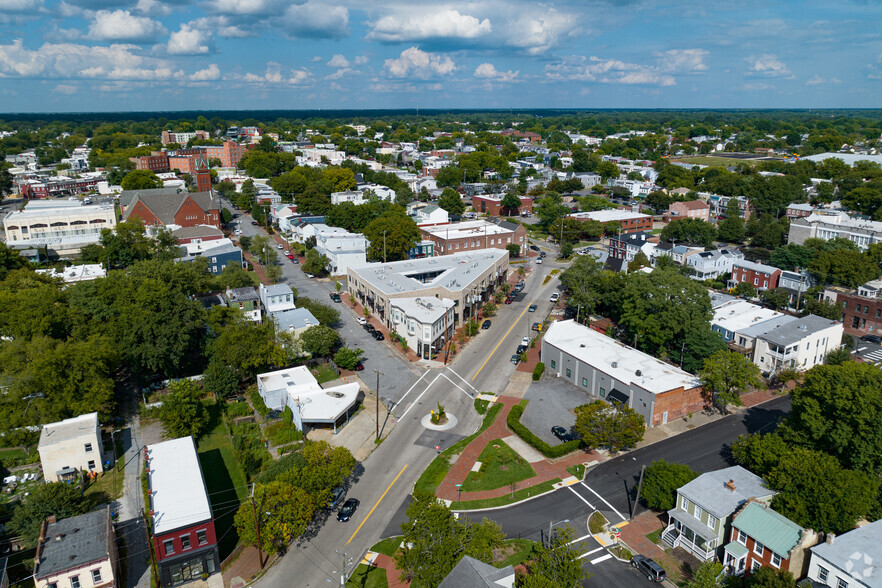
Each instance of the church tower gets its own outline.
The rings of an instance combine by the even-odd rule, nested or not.
[[[211,178],[209,169],[210,169],[207,156],[205,154],[197,156],[194,167],[194,174],[198,192],[211,192]]]

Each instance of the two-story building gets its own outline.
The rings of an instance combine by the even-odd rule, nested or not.
[[[632,408],[643,417],[648,427],[653,427],[701,410],[705,407],[700,380],[691,374],[571,320],[553,322],[543,337],[541,355],[543,361],[551,373],[587,392],[590,396]]]
[[[211,508],[194,440],[189,436],[146,446],[145,452],[150,518],[150,530],[161,586],[174,586],[201,579],[203,575],[209,576],[220,571],[220,565],[216,531]]]
[[[662,540],[672,548],[681,547],[702,561],[716,560],[721,554],[721,548],[730,534],[730,523],[735,512],[751,498],[762,504],[768,504],[776,493],[768,488],[760,477],[739,466],[734,466],[703,474],[678,489],[675,508],[668,511],[669,523],[662,535]]]
[[[845,327],[863,334],[879,334],[882,330],[882,280],[874,280],[862,285],[855,290],[835,289],[829,289],[825,294],[826,299],[836,303],[841,309],[843,317],[843,323]]]
[[[650,240],[654,238],[649,234],[644,232],[637,232],[610,237],[608,250],[610,258],[631,262],[639,252],[643,252],[646,257],[651,261],[657,257],[655,250],[658,244]]]
[[[208,261],[207,270],[214,275],[220,275],[229,263],[241,268],[243,264],[242,250],[226,237],[222,239],[188,243],[180,248],[182,254],[177,260],[183,262],[191,262],[198,258],[204,258]]]
[[[269,314],[295,309],[295,299],[293,291],[289,285],[281,284],[265,285],[261,283],[258,288],[258,292],[259,298],[265,312]]]
[[[689,267],[693,268],[694,272],[690,277],[696,280],[702,281],[710,279],[716,279],[727,273],[731,272],[735,263],[744,260],[744,256],[740,251],[731,249],[722,249],[718,250],[708,251],[698,253],[688,257],[686,263]]]
[[[59,520],[53,515],[43,521],[34,560],[34,588],[111,588],[126,586],[125,579],[119,577],[118,552],[115,534],[109,506],[88,513]]]
[[[209,225],[220,229],[220,210],[219,199],[215,197],[211,191],[189,193],[185,192],[178,194],[146,194],[142,192],[137,194],[123,214],[123,220],[137,219],[147,226],[162,226],[191,227],[199,225]]]
[[[391,324],[395,331],[407,341],[408,346],[424,359],[431,359],[437,353],[441,351],[446,342],[450,340],[454,332],[454,302],[450,299],[414,297],[416,298],[398,298],[390,300],[391,310]]]
[[[475,212],[488,214],[492,216],[517,216],[526,213],[533,213],[533,198],[526,196],[519,196],[520,204],[517,208],[508,209],[502,207],[501,203],[504,197],[502,194],[488,194],[484,195],[472,195],[472,206]]]
[[[791,572],[795,578],[801,578],[810,556],[808,548],[816,544],[818,539],[818,534],[797,524],[773,510],[768,506],[749,499],[746,504],[737,511],[731,523],[730,542],[725,545],[723,563],[728,573],[736,575],[748,574],[762,567]]]
[[[695,201],[675,202],[670,205],[666,216],[670,216],[672,220],[684,219],[689,218],[709,222],[710,218],[710,206],[705,202],[701,200],[693,200]]]
[[[49,200],[47,201],[29,201],[23,210],[14,210],[4,217],[3,223],[7,246],[17,248],[45,248],[60,255],[76,254],[86,245],[98,243],[103,229],[115,229],[117,222],[116,213],[112,204],[93,204],[87,205],[78,200]]]
[[[436,255],[446,255],[490,248],[505,249],[510,245],[517,245],[522,255],[526,249],[526,229],[521,225],[503,221],[494,223],[482,219],[429,227],[420,227],[423,240],[434,242],[434,251]]]
[[[620,228],[620,233],[634,233],[644,231],[651,231],[653,227],[653,220],[652,216],[626,210],[619,210],[609,209],[604,210],[585,212],[578,212],[570,214],[569,216],[581,221],[593,220],[601,223],[604,228],[610,223],[618,223]]]
[[[779,268],[769,265],[752,262],[743,259],[734,262],[732,266],[732,272],[731,277],[728,283],[728,287],[733,288],[741,283],[747,283],[752,285],[758,290],[774,289],[778,287],[778,282],[780,278],[781,272]]]
[[[38,446],[44,478],[50,482],[73,479],[81,472],[89,472],[100,473],[104,471],[104,451],[97,411],[45,425],[42,429]]]
[[[257,288],[251,287],[241,287],[243,288],[228,289],[225,293],[229,308],[237,308],[249,320],[257,322],[261,322],[261,310],[260,297]]]
[[[882,568],[879,564],[882,560],[882,520],[878,520],[837,536],[831,532],[827,534],[825,541],[811,548],[811,555],[807,577],[811,582],[811,586],[823,586],[833,588],[874,588],[882,586]]]
[[[349,267],[363,265],[367,262],[366,256],[368,243],[364,235],[357,233],[352,233],[339,228],[316,224],[316,242],[315,249],[328,259],[327,270],[331,276],[345,275]]]

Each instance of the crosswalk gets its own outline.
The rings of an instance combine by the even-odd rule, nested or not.
[[[864,359],[874,363],[882,362],[882,348],[868,353],[862,356]]]

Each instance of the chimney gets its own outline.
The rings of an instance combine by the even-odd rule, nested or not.
[[[834,544],[834,543],[836,536],[835,534],[831,532],[826,535],[826,543],[831,545]]]
[[[57,519],[55,515],[51,515],[47,517],[47,523],[52,524],[57,522]]]
[[[734,480],[730,479],[728,482],[724,483],[724,487],[732,492],[734,492],[736,488],[734,481]]]

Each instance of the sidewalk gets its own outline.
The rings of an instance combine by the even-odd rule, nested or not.
[[[375,566],[382,568],[386,571],[386,576],[389,588],[408,588],[411,584],[408,582],[402,582],[399,578],[401,571],[396,569],[394,559],[387,555],[379,553],[375,562]]]
[[[501,395],[497,401],[503,404],[503,408],[497,416],[493,424],[466,447],[458,457],[436,492],[438,498],[452,501],[497,498],[511,494],[511,489],[507,486],[491,490],[458,493],[456,485],[464,482],[482,452],[490,441],[497,439],[503,439],[515,434],[507,428],[506,420],[511,408],[519,403],[520,399]],[[565,469],[570,466],[583,463],[592,459],[599,459],[599,455],[594,452],[578,451],[568,456],[552,461],[545,458],[538,462],[530,463],[537,475],[517,484],[519,490],[531,487],[555,479],[565,479],[571,476]]]
[[[621,541],[627,545],[633,553],[643,555],[654,560],[667,570],[678,571],[681,562],[645,536],[657,530],[663,530],[665,526],[658,513],[651,511],[645,511],[626,524],[619,527],[621,531]]]

